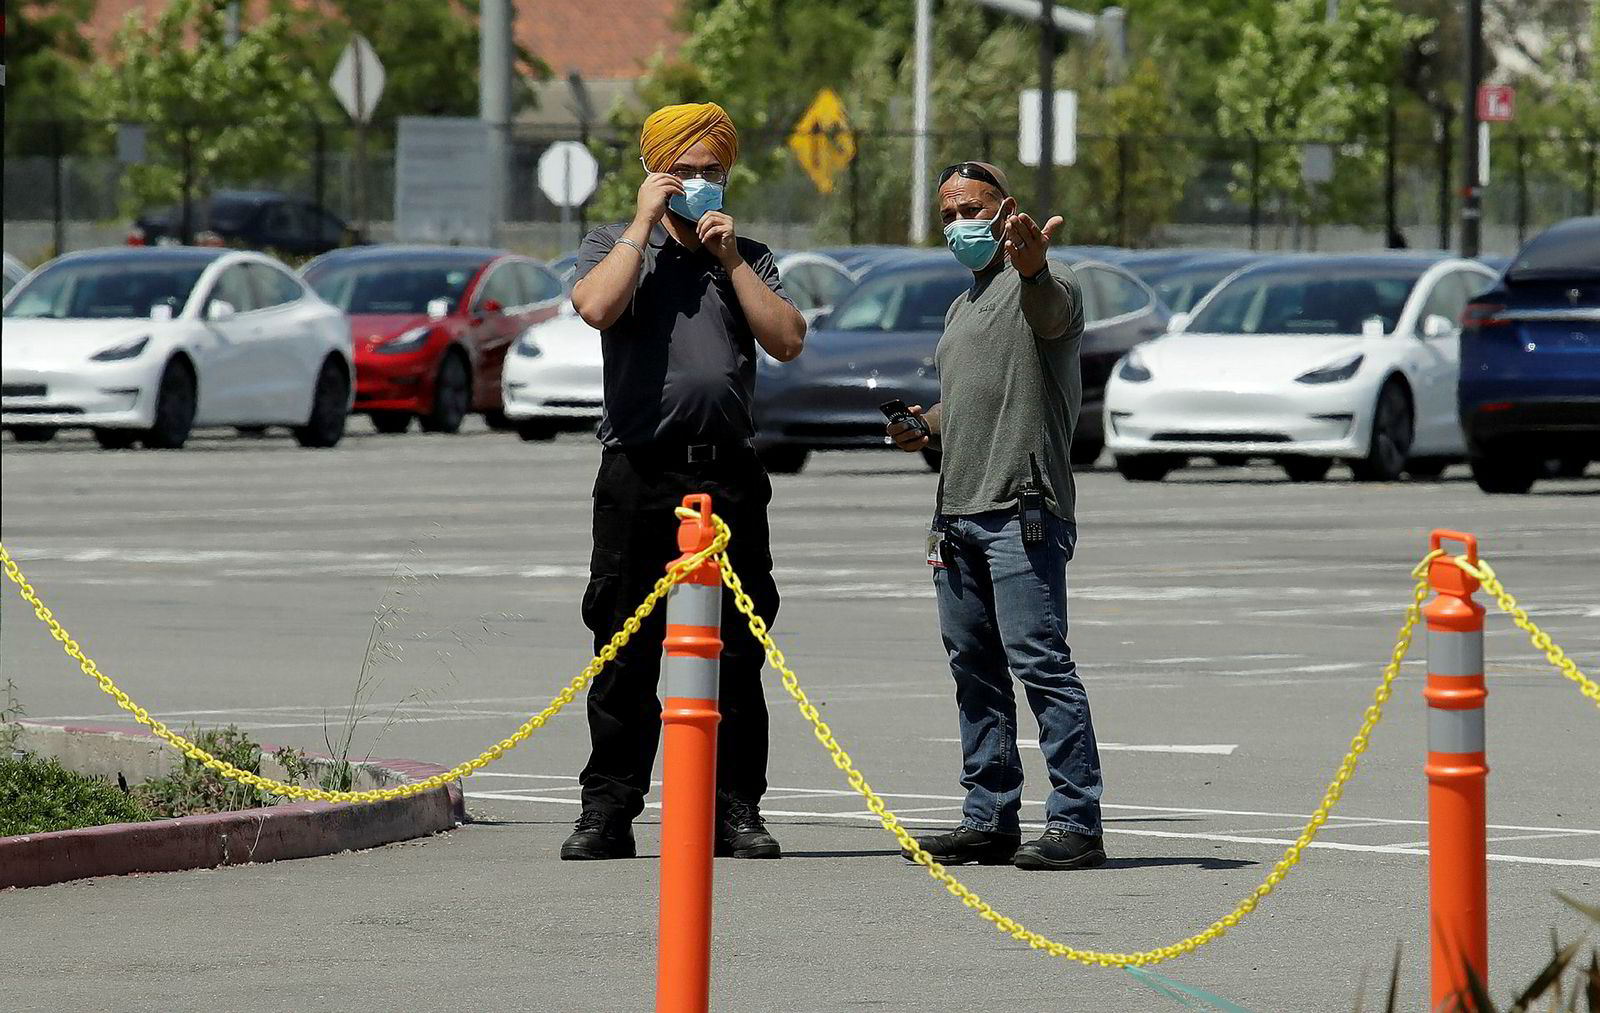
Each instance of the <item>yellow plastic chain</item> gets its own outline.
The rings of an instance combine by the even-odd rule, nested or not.
[[[1079,949],[1051,939],[996,911],[923,849],[875,793],[806,695],[725,556],[719,558],[723,581],[734,595],[737,608],[747,618],[751,634],[764,646],[768,660],[780,674],[783,685],[834,762],[884,827],[948,892],[1000,932],[1055,957],[1103,967],[1144,966],[1174,959],[1217,939],[1255,909],[1298,862],[1342,796],[1345,784],[1353,774],[1391,692],[1392,684],[1409,649],[1429,587],[1423,567],[1438,553],[1432,553],[1412,572],[1417,581],[1399,636],[1364,719],[1317,810],[1265,879],[1231,911],[1200,932],[1171,945],[1141,952],[1125,953]],[[721,518],[713,517],[720,537],[729,533]]]
[[[670,589],[701,564],[725,550],[730,534],[724,524],[709,547],[673,567],[580,674],[572,679],[543,710],[530,717],[515,732],[472,759],[460,763],[448,771],[423,780],[387,788],[362,791],[332,791],[289,784],[246,771],[218,758],[148,714],[88,657],[40,599],[2,543],[0,557],[7,576],[67,654],[77,662],[81,671],[98,683],[99,687],[163,742],[220,775],[283,797],[328,802],[370,803],[409,797],[433,790],[484,767],[522,743],[572,701],[622,649]]]
[[[1462,557],[1453,557],[1453,562],[1465,572],[1479,581],[1484,591],[1494,597],[1500,609],[1509,615],[1516,626],[1528,634],[1531,642],[1561,674],[1579,687],[1581,694],[1600,708],[1600,683],[1587,677],[1565,653],[1529,616],[1512,595],[1508,593],[1490,565],[1481,559],[1475,566]]]

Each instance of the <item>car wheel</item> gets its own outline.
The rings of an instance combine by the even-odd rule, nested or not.
[[[1406,472],[1411,479],[1422,481],[1432,481],[1440,478],[1451,462],[1449,457],[1417,457],[1407,461]]]
[[[368,414],[374,427],[379,432],[385,434],[403,434],[409,429],[413,417],[412,413],[401,411],[374,411]]]
[[[308,448],[331,448],[338,444],[344,434],[348,417],[349,383],[345,370],[334,358],[324,360],[314,389],[312,409],[307,423],[293,428],[293,435],[300,446]]]
[[[1542,462],[1524,455],[1508,455],[1486,454],[1472,457],[1469,461],[1475,482],[1483,492],[1493,494],[1525,494],[1530,490],[1539,476]]]
[[[1351,462],[1351,469],[1357,481],[1370,482],[1389,482],[1397,480],[1404,471],[1414,433],[1412,410],[1409,398],[1401,385],[1391,380],[1381,389],[1375,408],[1368,453],[1366,457]]]
[[[150,449],[182,449],[191,433],[197,405],[197,383],[192,368],[181,359],[167,363],[159,384],[154,414],[154,424],[142,434],[143,445]]]
[[[528,442],[541,442],[553,440],[556,436],[558,431],[557,426],[549,420],[527,419],[516,423],[516,431],[521,439]]]
[[[1164,454],[1144,454],[1142,455],[1118,456],[1114,458],[1117,471],[1125,480],[1137,482],[1160,482],[1173,470],[1182,465],[1183,461]]]
[[[102,449],[111,450],[122,450],[132,448],[138,441],[140,433],[138,430],[97,428],[93,430],[93,436],[96,442]]]
[[[1289,457],[1279,462],[1291,482],[1300,483],[1316,482],[1324,480],[1331,468],[1333,461],[1328,458],[1300,457]]]
[[[11,427],[11,432],[18,443],[40,443],[49,442],[57,435],[58,427],[52,426],[44,426],[25,425]]]
[[[758,456],[765,470],[770,474],[784,474],[789,475],[801,473],[807,461],[809,454],[808,447],[781,445],[766,448],[760,451]]]
[[[941,471],[942,465],[942,451],[930,449],[923,449],[920,453],[926,465],[930,471],[937,473]]]
[[[517,425],[507,417],[504,411],[500,409],[496,409],[483,412],[483,417],[488,428],[497,431],[512,431],[517,429]]]
[[[1104,449],[1104,444],[1102,440],[1085,440],[1073,439],[1070,450],[1070,463],[1076,467],[1087,468],[1091,466],[1097,461]]]
[[[268,433],[268,427],[264,425],[251,425],[249,426],[236,426],[235,430],[239,436],[251,438],[262,438]]]
[[[471,384],[466,362],[460,354],[450,354],[445,359],[440,368],[436,382],[434,402],[429,412],[421,417],[422,428],[425,432],[452,434],[458,432],[471,405]]]

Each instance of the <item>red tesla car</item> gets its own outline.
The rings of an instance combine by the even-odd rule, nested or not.
[[[559,277],[532,259],[492,249],[393,245],[340,249],[314,259],[301,272],[321,297],[349,314],[356,375],[354,412],[369,414],[376,428],[385,433],[404,433],[415,417],[428,432],[456,433],[467,413],[482,413],[490,426],[503,429],[501,373],[506,354],[526,327],[556,315],[567,294]]]

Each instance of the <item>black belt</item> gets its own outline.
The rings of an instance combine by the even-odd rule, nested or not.
[[[749,451],[753,445],[749,439],[744,440],[701,443],[664,443],[660,442],[621,447],[607,447],[606,451],[626,454],[631,458],[660,466],[708,464],[727,459]]]

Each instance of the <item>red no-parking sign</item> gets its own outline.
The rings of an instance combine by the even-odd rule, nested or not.
[[[1513,119],[1514,105],[1514,90],[1508,86],[1480,85],[1477,96],[1477,109],[1478,119],[1483,122],[1508,122]]]

